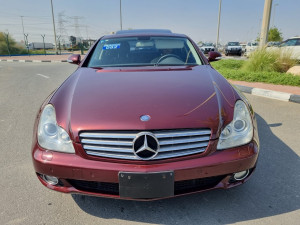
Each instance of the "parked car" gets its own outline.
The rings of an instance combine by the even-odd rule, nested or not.
[[[239,42],[228,42],[225,49],[225,54],[226,56],[231,55],[236,55],[241,56],[242,54],[242,48]]]
[[[281,43],[282,42],[268,42],[267,45],[267,47],[280,47]]]
[[[280,46],[281,48],[286,50],[292,53],[292,58],[295,59],[300,60],[300,37],[293,37],[284,41]]]
[[[254,41],[250,42],[247,43],[245,55],[248,56],[254,51],[258,48],[259,44],[258,42]]]
[[[246,48],[247,44],[245,43],[240,43],[242,50],[242,54],[246,52]]]
[[[34,127],[32,151],[33,164],[37,177],[44,186],[55,191],[116,198],[140,200],[148,200],[171,197],[213,189],[225,189],[237,186],[247,181],[255,169],[259,151],[259,142],[255,114],[247,99],[209,64],[221,55],[217,52],[209,52],[208,60],[189,37],[166,30],[130,30],[116,32],[116,34],[104,36],[97,41],[83,60],[77,55],[71,55],[68,61],[79,66],[76,71],[44,101],[37,115]]]
[[[215,51],[215,45],[214,47],[213,43],[205,43],[200,47],[202,48],[200,48],[203,53],[206,54],[207,54],[211,51]]]

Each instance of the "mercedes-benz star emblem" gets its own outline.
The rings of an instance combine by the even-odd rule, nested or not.
[[[152,133],[148,132],[141,132],[140,134],[139,132],[133,142],[133,149],[135,156],[143,160],[148,160],[153,158],[158,154],[159,148],[159,144],[157,138]]]
[[[150,120],[152,118],[148,115],[142,115],[140,118],[141,121],[146,122]]]

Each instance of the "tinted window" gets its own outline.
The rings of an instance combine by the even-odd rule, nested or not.
[[[229,41],[228,46],[239,46],[240,45],[239,42],[230,42]]]
[[[91,56],[88,67],[111,67],[134,66],[143,66],[166,65],[202,65],[201,61],[196,51],[190,41],[186,38],[150,36],[143,36],[139,37],[134,37],[112,38],[100,40]]]
[[[282,46],[296,46],[297,44],[298,42],[299,44],[299,40],[297,39],[292,39],[288,40],[282,43]]]

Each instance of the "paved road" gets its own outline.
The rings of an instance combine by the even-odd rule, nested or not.
[[[143,202],[125,201],[63,194],[49,190],[42,186],[36,177],[32,166],[30,154],[33,122],[37,111],[42,101],[77,67],[72,65],[59,63],[39,63],[8,63],[0,62],[0,148],[1,152],[0,161],[0,224],[154,224],[233,224],[299,224],[300,216],[300,104],[277,101],[255,96],[247,95],[257,113],[261,146],[261,153],[257,170],[252,178],[246,184],[230,190],[218,190],[171,199],[152,202]]]

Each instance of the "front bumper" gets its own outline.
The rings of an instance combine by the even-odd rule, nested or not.
[[[259,152],[259,148],[255,141],[246,145],[221,151],[215,151],[214,153],[201,157],[196,158],[184,157],[178,158],[178,161],[173,161],[159,160],[163,163],[156,162],[152,163],[148,161],[143,164],[139,164],[128,161],[120,163],[117,159],[116,162],[92,160],[88,159],[76,154],[68,154],[44,150],[35,143],[32,153],[34,167],[38,177],[42,184],[53,190],[66,193],[74,193],[115,198],[132,199],[129,197],[124,197],[119,195],[119,176],[120,172],[140,173],[147,174],[170,171],[174,174],[174,192],[173,196],[177,196],[212,189],[221,188],[226,189],[244,183],[250,176],[246,177],[244,180],[232,182],[232,175],[234,173],[250,169],[250,175],[255,168]],[[52,185],[46,182],[41,175],[47,175],[59,178],[59,183],[56,185]],[[137,200],[150,200],[148,199],[138,198]]]
[[[210,51],[214,51],[214,48],[204,48],[206,49],[201,49],[201,50],[204,54],[208,54]]]
[[[242,53],[242,49],[227,49],[224,51],[228,54],[241,54]]]

